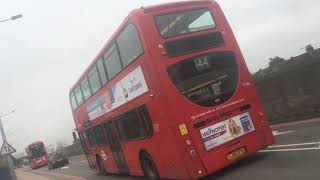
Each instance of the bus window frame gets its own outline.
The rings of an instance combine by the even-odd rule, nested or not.
[[[75,95],[77,104],[77,108],[75,109],[77,109],[83,104],[84,104],[85,101],[83,95],[81,88],[81,83],[79,84],[77,84],[73,90],[73,91]],[[76,89],[79,88],[81,95],[82,100],[81,103],[79,103],[77,98],[76,95]],[[81,82],[80,80],[79,82]]]
[[[154,14],[152,19],[153,19],[154,24],[157,30],[157,35],[158,33],[159,37],[165,40],[172,38],[177,38],[178,40],[180,36],[181,37],[192,34],[197,33],[199,33],[209,31],[215,31],[217,28],[218,24],[213,13],[209,8],[205,7],[198,7],[196,8],[185,9],[181,10],[181,9],[177,11],[172,11],[172,10],[168,12],[164,13]],[[215,27],[213,28],[205,29],[197,31],[192,32],[188,32],[181,34],[179,34],[171,36],[165,37],[161,35],[161,32],[156,22],[156,16],[167,15],[172,14],[181,13],[189,11],[202,10],[200,9],[204,9],[208,10],[211,16],[214,23],[215,23]]]
[[[101,124],[98,124],[92,127],[93,131],[94,131],[94,135],[96,140],[96,146],[99,147],[103,147],[108,146],[110,145],[109,140],[106,135],[106,131],[103,125],[103,123],[99,123]],[[105,143],[107,144],[102,144],[98,143],[96,136],[95,128],[99,127],[99,125],[102,129],[102,133],[107,142]]]
[[[70,92],[74,92],[75,94],[75,89],[80,86],[80,90],[82,95],[83,102],[82,100],[80,106],[77,101],[77,106],[73,111],[77,110],[82,105],[98,92],[109,83],[114,79],[126,68],[132,64],[138,59],[145,54],[145,44],[142,40],[141,36],[141,32],[138,27],[135,23],[129,20],[121,29],[117,35],[112,39],[108,45],[94,61],[93,66],[90,66],[86,72],[84,73],[85,75],[79,80],[75,86]],[[117,40],[119,36],[129,24],[132,24],[137,31],[138,33],[139,40],[141,44],[142,50],[140,54],[126,66],[124,68],[123,64],[117,41]],[[88,99],[85,100],[83,94],[81,86],[81,83],[85,77],[86,77],[88,81],[88,74],[91,69],[94,66],[96,66],[101,85],[100,89],[96,92],[92,93],[91,87],[89,82],[89,84],[91,95]],[[104,56],[111,47],[112,45],[116,45],[116,50],[118,54],[121,66],[121,70],[110,79],[107,73],[107,68],[105,67],[104,60]],[[101,79],[97,65],[97,62],[101,59],[103,67],[105,71],[105,74],[107,79],[106,83],[102,85]]]
[[[114,127],[116,131],[118,139],[120,143],[127,143],[131,141],[134,141],[147,139],[152,138],[154,133],[153,129],[153,125],[152,128],[151,126],[152,130],[150,135],[148,135],[145,127],[142,121],[140,114],[138,110],[139,107],[146,106],[146,104],[141,104],[143,105],[139,105],[134,108],[133,108],[118,115],[116,117],[112,119],[113,121]],[[119,116],[128,112],[130,111],[134,111],[136,113],[142,128],[143,128],[143,137],[136,138],[132,139],[121,139],[119,133],[119,129],[117,121],[121,120],[120,119]],[[150,119],[151,125],[153,124],[152,121],[151,116]],[[148,111],[149,115],[150,117],[150,113]]]
[[[88,79],[88,75],[86,72],[86,76],[82,78],[79,85],[82,93],[83,98],[83,102],[81,103],[83,103],[89,99],[91,96],[92,98],[92,90]],[[87,80],[85,81],[89,84],[88,85],[90,91],[90,95],[86,98],[88,99],[85,98],[83,88],[82,89],[83,86],[82,85],[85,80]]]
[[[106,76],[108,81],[107,81],[106,85],[109,81],[110,82],[122,72],[124,68],[122,63],[120,53],[118,49],[118,47],[116,43],[116,41],[115,43],[113,39],[112,43],[110,43],[106,49],[101,57],[102,58],[102,62],[103,66],[105,69]],[[109,58],[112,55],[108,55],[106,58],[105,56],[112,47],[113,46],[115,46],[115,50],[118,56],[119,62],[120,62],[121,70],[115,74],[114,74],[112,78],[110,78],[108,74],[108,70],[105,64],[105,59]]]
[[[137,27],[139,27],[136,24],[131,21],[130,21],[121,29],[120,34],[119,32],[114,40],[117,47],[118,53],[119,53],[119,57],[123,67],[123,69],[129,66],[134,62],[141,56],[145,53],[145,49],[144,44],[142,41],[140,33],[141,35],[141,33]],[[129,25],[132,25],[135,29],[137,32],[139,41],[141,45],[142,50],[140,54],[136,57],[129,63],[125,66],[124,65],[123,60],[122,62],[121,54],[118,42],[118,39],[119,37],[123,32]]]
[[[103,87],[101,79],[98,68],[97,63],[93,63],[95,64],[89,68],[87,75],[88,82],[91,90],[91,95],[88,99],[93,96]],[[100,84],[100,87],[95,91],[97,92],[92,92],[92,88],[90,82],[89,73],[92,72],[92,71],[95,67],[98,76],[98,80]]]
[[[97,142],[95,135],[94,128],[96,126],[93,126],[85,130],[85,134],[87,138],[89,146],[91,147],[89,148],[93,148],[98,147]],[[95,143],[93,144],[92,145],[91,138],[87,135],[89,134],[93,135],[94,140],[95,138]]]

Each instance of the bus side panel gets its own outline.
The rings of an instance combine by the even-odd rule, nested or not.
[[[158,118],[158,123],[154,124],[154,132],[159,134],[159,156],[163,162],[163,168],[161,176],[165,178],[184,179],[191,177],[188,171],[188,167],[194,165],[190,158],[188,154],[187,149],[184,148],[185,144],[182,143],[185,141],[182,141],[180,132],[178,128],[178,124],[180,121],[178,120],[179,114],[184,113],[179,110],[178,107],[171,108],[168,105],[168,100],[167,96],[168,92],[163,88],[161,80],[159,84],[160,87],[158,96],[154,97],[158,100],[157,103],[160,106],[156,108],[156,112],[154,116]]]
[[[111,173],[117,173],[119,172],[114,159],[113,156],[110,146],[110,145],[107,146],[99,147],[95,149],[96,154],[98,154],[102,160],[103,160],[106,172]]]
[[[148,14],[141,20],[141,24],[145,41],[149,49],[149,57],[146,61],[150,70],[149,73],[150,80],[153,85],[153,101],[149,103],[148,109],[153,123],[153,131],[154,131],[152,139],[157,150],[156,153],[151,155],[156,162],[160,177],[162,178],[183,179],[190,178],[187,169],[192,163],[187,161],[186,155],[188,155],[185,149],[183,149],[176,135],[179,120],[177,120],[177,115],[180,111],[174,108],[173,113],[167,112],[171,110],[168,107],[169,100],[167,95],[171,92],[166,90],[166,89],[163,85],[164,78],[158,74],[166,74],[161,67],[162,66],[161,59],[158,54],[150,53],[153,52],[158,52],[159,49],[156,36],[159,33],[153,31],[155,28],[150,28],[150,24],[154,24],[152,15]]]
[[[122,144],[122,149],[125,155],[127,164],[129,169],[130,175],[139,176],[143,176],[143,172],[141,168],[139,154],[142,149],[150,154],[152,158],[156,157],[157,153],[153,145],[153,140],[149,139],[141,139],[143,140],[139,140],[124,142]]]

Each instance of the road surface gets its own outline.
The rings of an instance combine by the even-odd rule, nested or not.
[[[320,180],[320,119],[312,119],[314,120],[303,121],[296,123],[290,123],[273,126],[273,130],[276,140],[276,144],[260,152],[253,156],[243,160],[213,175],[204,178],[204,180],[208,180],[212,179],[219,180],[271,180],[300,180],[304,179],[309,180]],[[45,167],[35,170],[31,170],[27,168],[19,169],[20,177],[24,172],[42,176],[36,176],[34,180],[38,180],[41,177],[45,180],[47,179],[54,180],[115,180],[144,179],[139,177],[121,176],[114,175],[103,177],[105,176],[99,176],[93,171],[89,169],[84,156],[78,156],[76,157],[70,158],[70,164],[65,167],[50,171]]]

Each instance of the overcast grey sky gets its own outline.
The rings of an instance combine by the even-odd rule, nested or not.
[[[16,14],[22,13],[24,17],[16,21],[4,23],[0,23],[0,82],[1,86],[0,97],[0,114],[16,109],[17,113],[6,117],[3,120],[9,142],[21,152],[27,144],[35,140],[42,140],[49,144],[54,144],[58,141],[72,142],[71,130],[75,127],[69,105],[68,96],[69,89],[80,75],[127,14],[131,10],[139,7],[166,2],[170,0],[119,0],[115,1],[97,0],[93,1],[85,0],[57,0],[53,1],[37,0],[15,0],[5,1],[1,0],[0,19],[6,18]],[[244,0],[240,1],[232,0],[218,0],[224,11],[233,29],[242,50],[250,71],[254,72],[267,66],[269,57],[279,56],[287,58],[304,52],[301,48],[311,42],[315,47],[320,47],[320,12],[320,1],[312,0]]]

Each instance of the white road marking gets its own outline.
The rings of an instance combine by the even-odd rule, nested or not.
[[[269,146],[268,148],[272,148],[283,147],[288,147],[297,146],[312,145],[319,145],[320,147],[320,142],[307,142],[309,143],[304,143],[290,144],[276,145]]]
[[[272,131],[273,135],[275,136],[289,133],[294,132],[292,131],[286,131],[282,132],[276,131]]]
[[[295,151],[299,151],[314,150],[320,150],[320,147],[315,147],[311,148],[302,148],[288,149],[282,149],[268,150],[262,150],[258,152],[280,152]]]
[[[59,168],[61,169],[69,169],[71,167],[65,166],[63,167]]]

